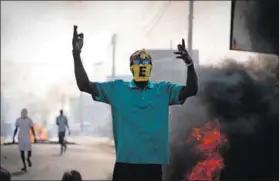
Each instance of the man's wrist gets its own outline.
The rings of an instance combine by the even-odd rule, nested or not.
[[[75,54],[80,54],[82,52],[77,50],[72,50],[72,53]]]
[[[186,63],[186,66],[189,67],[193,67],[193,65],[194,67],[193,62],[189,63]]]

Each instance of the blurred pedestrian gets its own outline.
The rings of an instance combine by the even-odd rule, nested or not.
[[[29,116],[28,118],[28,112],[26,108],[25,108],[21,110],[21,115],[16,121],[15,128],[13,138],[13,143],[15,143],[15,137],[17,133],[17,132],[19,128],[18,141],[18,147],[21,154],[21,158],[23,163],[23,168],[20,170],[24,171],[28,171],[27,170],[25,159],[25,152],[27,152],[27,162],[29,167],[33,166],[32,165],[31,159],[32,153],[31,145],[30,128],[32,132],[34,137],[34,143],[36,143],[36,138],[35,131],[33,126],[33,122]]]
[[[68,121],[67,117],[63,114],[63,110],[60,110],[60,114],[56,119],[56,123],[58,127],[58,132],[59,144],[61,145],[60,154],[62,154],[66,151],[67,147],[66,140],[65,142],[66,127],[68,130],[68,132],[70,136],[71,132],[69,128]]]

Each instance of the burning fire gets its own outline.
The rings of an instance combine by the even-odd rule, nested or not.
[[[35,123],[33,127],[34,127],[34,130],[37,137],[38,135],[39,140],[42,141],[46,141],[47,139],[47,129],[36,123]],[[30,133],[30,138],[32,143],[34,143],[34,137],[31,130],[30,129],[29,135]]]
[[[224,166],[222,157],[220,154],[220,149],[227,141],[226,137],[221,133],[220,128],[220,124],[219,124],[218,120],[206,123],[203,127],[199,128],[194,128],[192,131],[192,136],[188,140],[188,142],[192,142],[196,144],[195,151],[203,155],[203,160],[198,162],[194,167],[191,172],[186,176],[186,180],[219,180],[220,173]]]

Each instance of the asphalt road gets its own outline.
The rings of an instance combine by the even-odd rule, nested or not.
[[[26,173],[20,171],[22,165],[17,147],[17,145],[1,145],[1,164],[12,173],[12,180],[61,180],[64,171],[68,170],[75,169],[81,173],[83,180],[106,180],[110,179],[112,174],[113,166],[115,159],[113,151],[108,145],[98,145],[100,144],[92,145],[68,145],[67,152],[63,155],[59,157],[59,145],[47,144],[36,144],[32,146],[33,151],[32,160],[33,164],[31,168],[30,167]]]

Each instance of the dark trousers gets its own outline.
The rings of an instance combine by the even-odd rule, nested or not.
[[[130,181],[134,180],[151,181],[161,181],[162,179],[162,166],[159,164],[136,164],[122,163],[116,162],[114,167],[113,176],[113,181]]]
[[[59,132],[58,135],[59,139],[59,143],[62,145],[66,144],[64,142],[65,135],[65,132]]]

